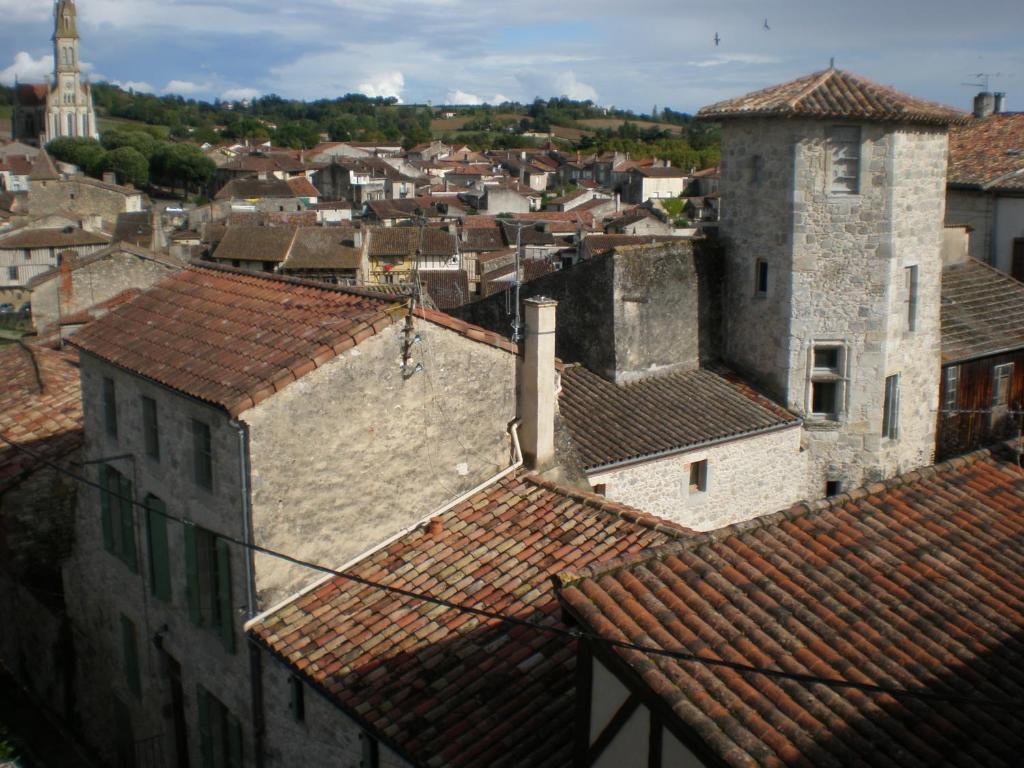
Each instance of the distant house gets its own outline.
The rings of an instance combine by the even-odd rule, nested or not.
[[[111,242],[108,236],[75,227],[68,226],[59,228],[21,228],[0,235],[0,288],[24,288],[31,279],[59,265],[68,254],[81,257],[87,256],[100,250]]]
[[[652,199],[676,198],[682,195],[689,181],[689,174],[682,169],[669,166],[643,166],[632,169],[628,174],[628,180],[623,189],[623,198],[628,202],[640,204]]]
[[[19,192],[27,192],[29,188],[29,176],[32,166],[32,159],[22,155],[7,155],[0,159],[0,191]]]
[[[971,257],[990,264],[1020,280],[1024,280],[1024,113],[1004,113],[999,109],[993,112],[994,103],[986,107],[986,95],[993,103],[996,98],[991,94],[982,94],[976,102],[975,118],[965,125],[954,128],[950,133],[946,220],[949,225],[969,225],[973,231],[970,249]]]
[[[144,206],[143,194],[132,187],[119,185],[80,175],[65,177],[59,174],[48,154],[43,150],[36,158],[29,176],[28,208],[33,214],[65,211],[82,216],[99,215],[106,226],[112,227],[120,213],[142,211]]]
[[[609,221],[604,228],[607,234],[635,235],[672,235],[673,227],[666,221],[649,209],[644,207],[637,207]]]
[[[1006,451],[984,451],[819,502],[800,504],[779,513],[700,536],[682,538],[608,564],[576,566],[558,576],[560,602],[586,638],[578,646],[574,767],[643,768],[862,765],[1017,765],[1024,746],[1024,717],[1019,709],[993,702],[1019,701],[1024,691],[1018,679],[1008,677],[1024,627],[1013,578],[1024,566],[1024,486],[1016,454]]]
[[[58,266],[29,280],[25,288],[30,292],[33,324],[39,333],[44,333],[62,320],[108,300],[129,289],[145,289],[185,266],[180,260],[120,241],[90,254],[64,257]]]
[[[458,238],[451,232],[433,227],[369,227],[364,234],[367,258],[365,280],[369,283],[391,284],[398,283],[411,283],[416,269],[432,269],[455,270],[461,269]]]
[[[234,180],[225,185],[215,196],[215,201],[229,201],[233,211],[280,212],[303,211],[310,205],[317,203],[320,192],[304,176],[285,180],[275,178],[263,179],[243,178]]]

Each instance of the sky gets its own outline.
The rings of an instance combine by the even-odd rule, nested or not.
[[[193,98],[234,100],[269,93],[301,99],[330,98],[353,92],[398,97],[403,103],[465,104],[566,96],[645,113],[657,106],[693,113],[702,106],[826,68],[833,57],[837,66],[912,94],[967,109],[983,73],[990,73],[990,89],[1007,92],[1007,109],[1024,111],[1024,0],[702,0],[508,0],[206,0],[77,0],[82,61],[90,77],[157,94],[174,93]],[[41,81],[52,68],[52,0],[0,0],[0,83]]]

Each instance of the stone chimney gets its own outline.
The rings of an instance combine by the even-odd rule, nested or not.
[[[525,301],[525,353],[521,368],[521,380],[519,390],[519,415],[521,422],[519,434],[525,463],[532,469],[543,470],[550,466],[554,458],[554,428],[556,380],[555,367],[555,338],[557,301],[544,297],[533,297]]]
[[[1001,92],[996,92],[994,95],[994,113],[999,114],[1003,113],[1005,109],[1005,93]]]
[[[980,119],[987,117],[996,111],[996,95],[990,92],[981,92],[975,96],[973,112],[975,117]]]

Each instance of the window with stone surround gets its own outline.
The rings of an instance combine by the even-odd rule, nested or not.
[[[226,706],[200,684],[197,688],[197,706],[199,723],[201,768],[240,768],[243,764],[243,745],[241,727],[239,719],[233,716]]]
[[[102,535],[104,548],[121,559],[134,573],[137,569],[137,557],[133,503],[133,489],[131,481],[114,468],[105,464],[100,464],[100,499]]]
[[[185,548],[186,594],[189,617],[194,625],[209,629],[220,636],[223,646],[228,653],[234,653],[234,623],[232,600],[230,554],[228,542],[212,532],[192,524],[186,524],[184,528]]]
[[[118,435],[118,427],[116,394],[115,385],[112,379],[105,377],[102,382],[103,396],[104,419],[105,431],[111,437],[116,439]]]
[[[844,410],[846,388],[848,379],[846,347],[838,343],[819,343],[814,345],[811,351],[810,378],[808,392],[807,412],[818,419],[837,420]]]
[[[834,126],[829,129],[828,141],[830,153],[830,162],[831,177],[830,190],[832,194],[845,194],[854,195],[859,193],[860,160],[861,148],[861,129],[856,126]]]

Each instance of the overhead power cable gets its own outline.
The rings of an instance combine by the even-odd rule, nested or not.
[[[668,649],[612,639],[576,628],[541,624],[525,619],[463,604],[429,594],[382,583],[345,571],[338,570],[230,536],[216,533],[217,537],[232,544],[317,572],[414,600],[432,604],[481,618],[505,623],[576,640],[582,640],[624,650],[640,652],[648,655],[670,658],[676,661],[732,670],[740,673],[805,684],[860,691],[865,693],[941,703],[1024,710],[1024,701],[994,699],[952,694],[943,694],[919,689],[899,688],[755,666],[696,654],[680,650]],[[111,496],[185,526],[197,527],[193,521],[151,508],[132,498],[125,497],[69,470],[0,434],[0,441],[67,476],[83,484],[107,493]]]

